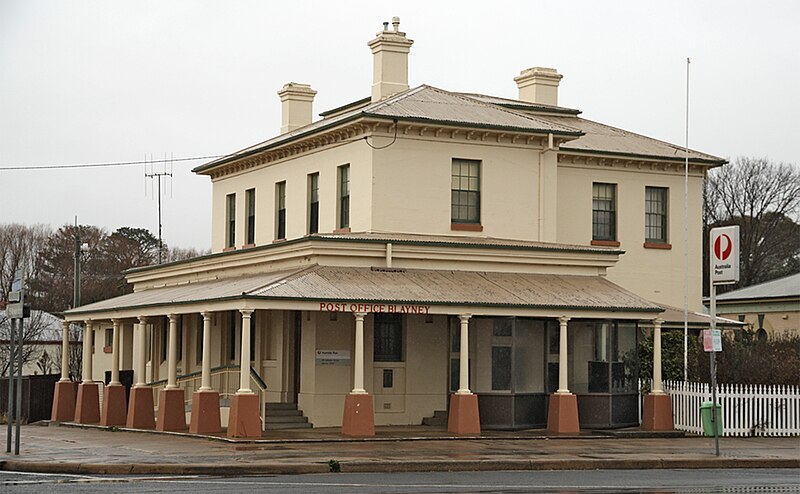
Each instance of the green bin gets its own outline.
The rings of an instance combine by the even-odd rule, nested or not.
[[[714,427],[713,412],[714,404],[710,401],[702,402],[700,409],[704,435],[707,436],[714,436]],[[717,420],[716,425],[717,436],[723,436],[723,426],[722,422],[721,405],[716,403],[716,416]]]

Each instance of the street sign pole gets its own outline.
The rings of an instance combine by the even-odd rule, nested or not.
[[[9,352],[8,377],[7,385],[8,383],[7,418],[7,447],[6,452],[10,453],[11,451],[13,426],[13,395],[14,374],[15,330],[15,319],[10,319]]]
[[[16,421],[15,455],[19,455],[20,447],[21,408],[22,404],[22,384],[23,362],[23,344],[24,318],[17,319],[18,329],[17,334],[18,342],[17,346],[18,354],[17,377],[16,392],[17,396],[16,405]]]
[[[716,327],[716,285],[731,284],[739,281],[739,243],[740,235],[739,226],[729,226],[712,229],[710,233],[709,253],[710,263],[709,269],[711,332],[710,366],[712,399],[711,415],[715,441],[715,455],[720,456],[719,441],[719,426],[722,419],[717,412],[716,351],[722,351],[720,334]]]
[[[720,457],[718,422],[720,419],[717,414],[717,398],[716,367],[716,351],[710,351],[710,368],[711,380],[712,402],[712,424],[714,432],[715,446],[715,455]],[[710,287],[711,291],[710,309],[711,313],[711,323],[712,341],[716,332],[716,285],[712,282]]]

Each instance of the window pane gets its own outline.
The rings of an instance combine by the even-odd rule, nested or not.
[[[454,159],[452,163],[451,192],[451,221],[457,223],[480,223],[480,196],[479,161]]]
[[[616,240],[616,184],[611,184],[593,183],[592,213],[592,238],[595,240]]]
[[[390,314],[376,313],[374,316],[374,361],[378,362],[395,361],[402,361],[403,336],[402,327],[402,316],[399,314]]]
[[[663,243],[667,241],[667,189],[658,187],[646,187],[645,194],[645,240],[649,242],[661,242]]]

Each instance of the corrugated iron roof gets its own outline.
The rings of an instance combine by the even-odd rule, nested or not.
[[[404,270],[357,267],[316,266],[308,268],[149,289],[84,306],[68,311],[69,315],[158,306],[167,306],[206,301],[256,298],[273,300],[402,303],[438,305],[460,305],[472,307],[508,307],[633,312],[661,312],[660,307],[598,276],[551,275],[543,274],[432,270]]]
[[[575,116],[541,115],[542,119],[558,124],[566,125],[580,130],[585,134],[575,140],[570,141],[560,146],[563,151],[578,151],[599,152],[607,154],[617,154],[638,157],[652,157],[672,159],[685,159],[685,148],[680,146],[579,117]],[[695,161],[711,162],[720,164],[725,163],[725,159],[689,149],[689,159]]]
[[[721,294],[716,297],[717,301],[726,301],[771,298],[796,297],[800,297],[800,273],[795,274],[739,289]]]
[[[549,133],[578,136],[580,131],[565,125],[495,105],[426,85],[422,85],[397,94],[385,100],[377,102],[317,121],[305,126],[235,152],[226,156],[194,168],[193,172],[202,172],[221,164],[284,144],[306,135],[361,117],[376,117],[386,119],[421,121],[449,125],[540,133]]]
[[[222,300],[239,298],[282,279],[298,270],[264,273],[256,275],[226,278],[147,289],[113,298],[97,302],[66,311],[67,316],[87,312],[99,312],[140,307],[161,306],[215,300]]]
[[[365,115],[411,120],[431,121],[437,123],[449,123],[481,128],[496,128],[545,133],[555,133],[579,136],[581,132],[567,125],[550,121],[531,115],[488,103],[457,93],[453,93],[430,86],[423,85],[368,106],[362,110]]]
[[[612,283],[603,277],[518,273],[430,270],[401,270],[352,267],[319,266],[289,277],[285,282],[255,291],[250,295],[260,297],[290,299],[410,303],[421,304],[542,308],[557,308],[582,310],[648,311],[661,312],[660,307]]]

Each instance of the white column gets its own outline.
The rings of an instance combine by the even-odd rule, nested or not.
[[[70,323],[66,319],[62,323],[63,332],[62,339],[62,348],[61,371],[61,375],[60,382],[69,382],[69,333]]]
[[[568,388],[568,379],[567,336],[567,324],[570,318],[565,316],[559,318],[560,329],[559,354],[559,386],[556,393],[561,394],[569,394],[570,392]]]
[[[110,385],[120,385],[119,375],[120,345],[120,319],[112,319],[113,328],[112,341],[112,363]]]
[[[202,312],[203,322],[203,334],[202,365],[201,386],[198,391],[211,391],[211,325],[211,313],[207,311]]]
[[[168,389],[172,389],[177,388],[177,325],[179,316],[175,314],[169,314],[168,353],[168,381],[166,387]]]
[[[247,309],[239,310],[242,315],[241,334],[240,372],[240,388],[236,394],[248,394],[252,393],[250,386],[250,352],[251,344],[250,335],[251,315],[253,310]]]
[[[460,367],[459,380],[460,386],[456,393],[459,394],[471,394],[469,383],[469,319],[471,318],[471,314],[463,314],[458,316],[460,321]]]
[[[359,312],[354,312],[355,322],[355,334],[354,357],[354,387],[350,394],[367,394],[364,385],[364,319],[367,313]]]
[[[138,317],[139,323],[135,325],[136,333],[136,344],[139,350],[138,353],[134,372],[136,381],[135,387],[143,387],[146,383],[146,358],[147,350],[146,338],[147,318],[143,317]]]
[[[653,320],[653,326],[654,330],[653,339],[653,380],[651,394],[664,394],[662,386],[662,360],[661,337],[661,327],[664,321],[663,319],[658,318]]]
[[[83,373],[82,383],[88,383],[92,382],[92,371],[93,373],[92,361],[93,357],[92,352],[92,334],[93,330],[91,320],[86,320],[84,328],[82,373]]]

